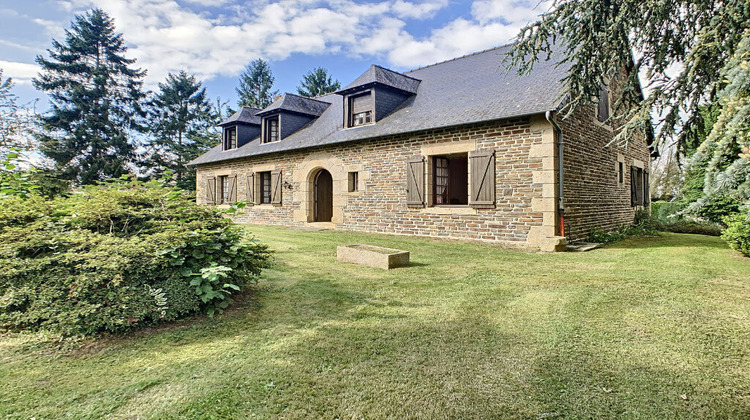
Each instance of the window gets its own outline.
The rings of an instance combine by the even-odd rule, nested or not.
[[[603,85],[600,87],[599,96],[597,114],[597,118],[599,122],[604,122],[609,119],[610,115],[610,105],[609,90],[607,86]]]
[[[631,206],[647,206],[650,204],[649,177],[649,173],[640,168],[631,165]]]
[[[229,176],[219,176],[220,184],[220,204],[224,204],[229,203],[229,195],[230,191],[229,182]]]
[[[624,184],[624,162],[620,161],[618,161],[618,182],[620,185]]]
[[[257,175],[259,175],[260,188],[260,198],[259,202],[262,204],[271,204],[271,171],[268,172],[261,172]]]
[[[223,150],[233,149],[237,148],[237,127],[237,126],[224,128],[224,133]]]
[[[467,154],[454,154],[456,155],[433,156],[433,205],[468,205],[468,161]]]
[[[348,97],[348,104],[350,117],[348,122],[349,127],[354,127],[372,123],[373,122],[372,113],[372,96],[369,91],[366,93]]]
[[[358,172],[349,172],[348,175],[348,192],[354,192],[358,191]]]
[[[280,138],[279,133],[279,115],[264,118],[264,130],[263,143],[277,142]]]

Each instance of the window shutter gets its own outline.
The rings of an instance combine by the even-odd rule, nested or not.
[[[250,173],[247,177],[247,193],[246,198],[248,202],[253,203],[255,202],[255,175],[254,173]]]
[[[643,205],[645,206],[649,206],[650,202],[650,189],[649,172],[645,171],[643,173]]]
[[[474,208],[495,208],[495,152],[491,150],[489,151],[477,151],[469,153],[471,178],[470,183],[471,192],[469,205]]]
[[[282,179],[281,175],[282,171],[280,170],[275,170],[271,172],[271,204],[277,205],[281,205],[282,201],[282,184],[281,186]]]
[[[351,98],[351,110],[352,114],[354,114],[371,110],[371,94],[367,94],[359,95]]]
[[[606,86],[602,85],[600,88],[598,106],[597,117],[600,122],[605,122],[609,117],[609,91]]]
[[[423,157],[408,159],[407,168],[407,206],[411,208],[417,208],[424,207],[425,200],[424,197],[424,170],[425,166]]]
[[[216,177],[211,177],[206,179],[206,200],[207,204],[216,204]]]
[[[231,204],[237,201],[237,176],[235,175],[230,177],[229,176],[228,182],[229,180],[229,193],[228,197]]]
[[[637,168],[633,166],[630,167],[631,187],[631,205],[632,207],[636,206],[637,202],[637,181],[636,170]]]

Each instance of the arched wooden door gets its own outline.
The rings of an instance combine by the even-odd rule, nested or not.
[[[331,174],[326,169],[322,169],[315,175],[314,182],[314,218],[316,222],[330,222],[332,218],[333,208],[333,182]]]

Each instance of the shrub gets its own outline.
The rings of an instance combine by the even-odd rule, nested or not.
[[[731,248],[742,253],[747,256],[750,256],[750,212],[746,210],[731,216],[726,217],[724,221],[728,226],[722,234],[722,238],[728,243]]]
[[[651,216],[653,220],[654,228],[659,231],[682,233],[699,234],[715,236],[719,236],[724,226],[721,224],[705,220],[699,220],[685,215],[684,211],[687,207],[688,203],[680,201],[667,202],[663,201],[651,202]]]
[[[270,252],[214,209],[196,205],[190,194],[164,187],[157,182],[118,181],[84,188],[81,192],[48,200],[33,196],[26,200],[11,198],[3,201],[0,211],[0,328],[46,330],[66,335],[85,335],[107,332],[122,332],[204,311],[210,314],[228,307],[231,295],[256,279],[262,269],[269,264]],[[215,281],[204,281],[206,275]],[[220,277],[210,275],[221,271]]]
[[[644,210],[640,210],[635,213],[634,222],[632,225],[622,225],[612,231],[607,232],[600,228],[596,227],[592,228],[587,238],[587,242],[604,243],[609,243],[621,240],[633,236],[640,236],[656,234],[655,223],[651,218],[648,211]]]

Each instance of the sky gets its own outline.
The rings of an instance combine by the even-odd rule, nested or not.
[[[98,6],[112,17],[128,48],[126,56],[137,60],[135,66],[147,70],[146,89],[155,90],[168,74],[184,70],[201,80],[212,99],[220,98],[234,107],[237,99],[235,91],[239,76],[248,63],[257,58],[268,60],[275,79],[275,90],[294,93],[305,72],[319,66],[324,67],[345,86],[374,64],[398,71],[405,71],[482,50],[506,44],[512,40],[521,28],[549,8],[550,2],[537,0],[384,0],[374,1],[352,0],[0,0],[0,65],[4,77],[12,77],[16,84],[14,92],[27,102],[39,97],[38,111],[47,108],[47,96],[34,90],[31,81],[40,69],[34,62],[37,55],[46,56],[53,39],[63,42],[73,17]]]

